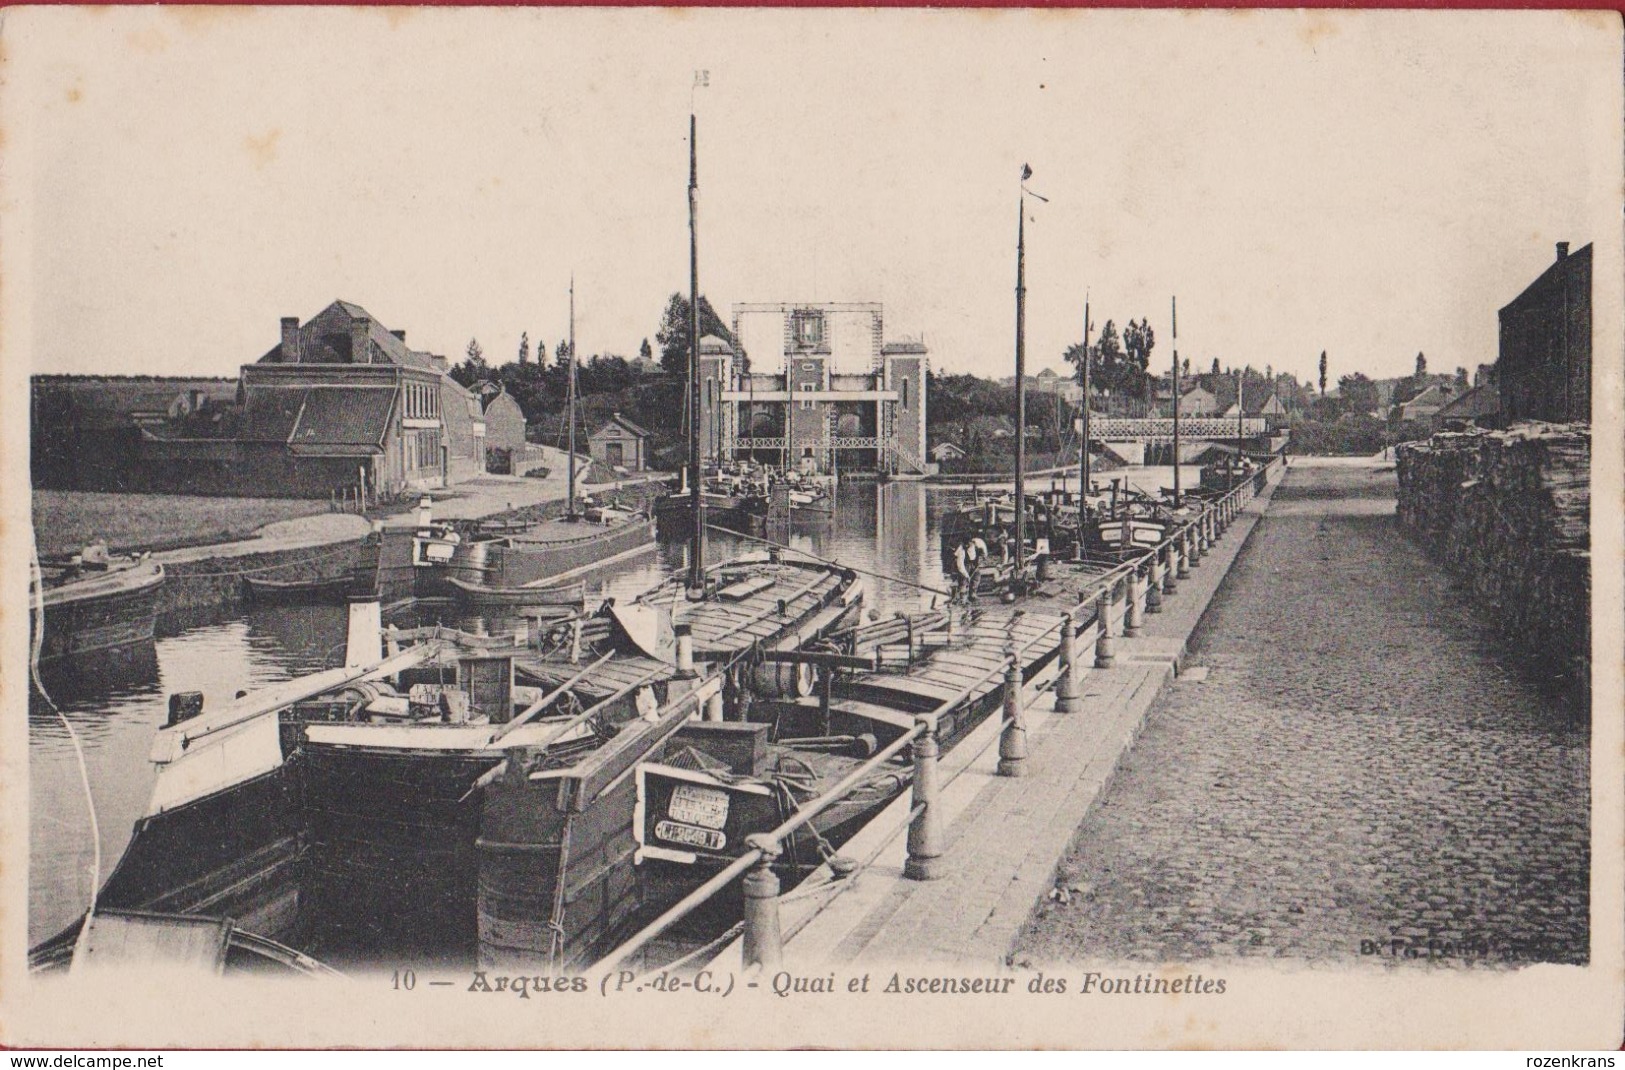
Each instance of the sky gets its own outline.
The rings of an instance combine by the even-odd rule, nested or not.
[[[1161,367],[1169,360],[1169,300],[1178,295],[1179,353],[1197,367],[1250,363],[1312,380],[1323,349],[1332,374],[1407,375],[1419,350],[1436,372],[1495,360],[1498,310],[1551,263],[1555,242],[1618,242],[1620,43],[1617,16],[1519,13],[1309,13],[181,10],[102,9],[8,12],[0,183],[14,216],[7,279],[25,286],[28,352],[34,372],[231,376],[277,342],[280,316],[311,317],[337,297],[361,304],[417,347],[459,358],[473,337],[492,361],[512,360],[522,330],[554,347],[567,334],[569,281],[575,277],[579,351],[632,354],[655,333],[668,296],[688,286],[687,137],[690,108],[699,118],[701,289],[723,313],[737,301],[883,301],[888,338],[924,337],[938,371],[1011,374],[1019,171],[1030,164],[1027,236],[1027,364],[1036,373],[1080,338],[1086,295],[1096,324],[1148,317]]]

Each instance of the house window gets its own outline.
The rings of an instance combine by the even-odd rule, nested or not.
[[[816,384],[810,383],[802,383],[799,388],[803,393],[810,394],[816,390]],[[810,398],[803,398],[800,403],[800,408],[804,410],[811,410],[814,406],[814,400]]]
[[[901,408],[905,410],[909,409],[910,393],[910,380],[905,376],[901,381],[900,398]]]

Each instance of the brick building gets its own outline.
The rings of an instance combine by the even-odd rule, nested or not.
[[[281,444],[292,459],[320,459],[325,463],[304,465],[319,482],[342,461],[348,482],[354,483],[363,471],[371,492],[393,493],[441,486],[483,471],[485,426],[482,411],[471,394],[449,377],[446,358],[407,347],[405,330],[388,330],[357,304],[337,300],[305,324],[290,316],[281,320],[281,341],[255,362],[240,369],[245,416],[238,439],[246,443]],[[300,488],[308,489],[309,479],[299,479]]]
[[[923,475],[926,470],[926,376],[930,365],[923,341],[884,342],[882,305],[875,303],[797,304],[749,303],[734,306],[732,332],[757,369],[744,374],[733,350],[719,338],[701,339],[701,444],[706,457],[729,459],[744,457],[811,472],[866,471],[902,477]]]
[[[1523,420],[1567,422],[1590,421],[1592,245],[1570,253],[1568,242],[1557,243],[1555,261],[1517,297],[1499,311],[1500,339],[1496,376],[1500,397],[1500,418],[1508,423]]]
[[[647,469],[649,432],[618,413],[614,413],[610,420],[592,432],[589,438],[589,450],[591,458],[598,463],[632,472],[640,472]]]

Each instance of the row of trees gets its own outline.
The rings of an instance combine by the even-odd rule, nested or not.
[[[556,345],[552,362],[548,362],[546,343],[538,339],[535,348],[536,360],[531,360],[531,342],[526,331],[521,336],[515,360],[500,364],[490,363],[478,338],[470,340],[463,360],[450,369],[450,377],[474,391],[484,384],[500,385],[516,399],[528,420],[535,421],[549,413],[561,411],[568,393],[568,366],[571,346],[566,338]],[[634,362],[613,354],[596,354],[577,362],[577,385],[579,396],[619,393],[639,385],[643,369],[654,360],[654,348],[646,337],[640,345],[640,362]],[[668,302],[654,337],[659,347],[659,366],[664,372],[685,379],[688,373],[689,299],[675,292]],[[702,337],[714,334],[738,350],[737,342],[703,294],[700,299],[700,328]]]
[[[1109,319],[1101,329],[1098,338],[1088,346],[1089,372],[1092,391],[1151,400],[1155,376],[1151,371],[1151,356],[1155,343],[1155,333],[1145,318],[1137,322],[1131,319],[1124,327],[1120,338],[1114,321]],[[1063,354],[1065,362],[1073,368],[1075,377],[1081,369],[1086,349],[1082,343],[1073,343]]]

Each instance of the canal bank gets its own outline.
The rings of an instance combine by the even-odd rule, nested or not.
[[[153,559],[165,566],[166,580],[158,594],[157,611],[160,618],[231,609],[243,602],[245,576],[292,582],[346,575],[363,562],[362,550],[373,523],[357,515],[328,513],[268,524],[250,539],[153,553]],[[438,497],[430,493],[436,520],[472,520],[508,514],[520,519],[532,518],[565,500],[565,481],[562,466],[556,463],[546,479],[511,476],[484,476],[455,486]],[[669,478],[661,472],[609,483],[584,486],[585,469],[578,480],[578,493],[607,499],[640,491],[645,485]],[[385,529],[398,530],[413,527],[417,518],[414,509],[383,519]],[[562,453],[543,447],[545,455],[562,457]]]
[[[1159,962],[1273,959],[1350,964],[1469,966],[1586,961],[1589,947],[1589,735],[1510,663],[1493,621],[1405,533],[1395,515],[1395,477],[1375,469],[1294,466],[1191,642],[1186,671],[1160,694],[1139,738],[1055,872],[1062,895],[1044,900],[1013,946],[1017,965],[1091,961]]]
[[[936,880],[908,879],[909,845],[903,834],[916,812],[916,800],[902,797],[840,850],[857,868],[854,876],[830,880],[826,870],[786,896],[780,906],[785,964],[799,971],[852,964],[920,962],[978,968],[1004,962],[1020,927],[1051,888],[1055,864],[1135,736],[1158,691],[1182,665],[1187,640],[1266,507],[1281,470],[1276,467],[1258,495],[1235,512],[1223,534],[1178,579],[1176,591],[1148,604],[1145,585],[1133,589],[1140,622],[1137,637],[1124,638],[1127,601],[1116,600],[1109,609],[1111,643],[1098,643],[1094,624],[1079,641],[1079,679],[1080,695],[1074,712],[1059,712],[1054,694],[1058,662],[1031,676],[1023,690],[1026,756],[1021,777],[1001,776],[1001,719],[991,718],[940,761],[936,804],[944,833]],[[744,950],[737,940],[718,956],[719,967],[737,968]]]

